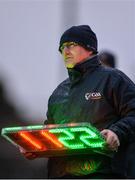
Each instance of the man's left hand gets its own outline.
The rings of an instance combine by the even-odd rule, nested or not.
[[[101,135],[104,137],[109,148],[114,151],[117,151],[119,146],[120,146],[120,142],[117,135],[112,131],[108,129],[105,129],[101,131]]]

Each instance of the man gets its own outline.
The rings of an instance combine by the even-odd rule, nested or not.
[[[47,121],[45,121],[45,124],[61,124],[75,122],[89,122],[98,129],[105,138],[110,150],[117,151],[111,159],[102,155],[91,156],[89,155],[57,157],[49,158],[48,167],[48,178],[125,178],[126,174],[125,170],[126,152],[129,143],[129,139],[133,137],[135,128],[135,85],[125,74],[118,70],[110,68],[106,68],[101,65],[98,59],[97,50],[97,39],[96,35],[88,25],[81,25],[79,26],[74,26],[65,31],[60,40],[59,49],[63,57],[66,67],[68,71],[69,77],[57,87],[50,97],[48,103]],[[87,164],[91,162],[91,160],[101,161],[101,165],[92,174],[89,168],[85,168]],[[97,98],[93,98],[96,94]]]
[[[61,124],[75,122],[88,122],[101,131],[101,133],[105,138],[109,148],[114,151],[117,150],[113,158],[109,158],[101,155],[91,156],[87,155],[79,156],[69,156],[64,157],[50,158],[48,164],[49,178],[122,178],[126,177],[126,173],[124,169],[126,165],[126,152],[130,138],[133,138],[135,127],[135,85],[125,74],[118,70],[109,68],[104,68],[99,62],[97,54],[97,39],[95,34],[88,25],[82,25],[80,26],[74,26],[64,32],[60,40],[59,50],[63,57],[66,67],[68,71],[69,77],[57,87],[49,99],[48,106],[47,119],[46,124]],[[95,172],[91,173],[90,169],[84,167],[92,160],[99,160],[102,164],[97,168]],[[97,98],[93,97],[97,94]]]
[[[126,178],[125,165],[127,149],[129,143],[129,139],[133,137],[135,128],[135,85],[125,74],[118,70],[110,68],[103,67],[98,60],[97,39],[96,35],[88,25],[82,25],[80,26],[74,26],[64,32],[60,40],[59,49],[63,57],[66,67],[68,71],[69,77],[58,86],[49,98],[48,105],[47,119],[44,124],[60,124],[82,122],[89,122],[99,130],[106,140],[108,146],[114,153],[112,158],[99,154],[92,155],[88,154],[84,155],[64,156],[58,157],[50,157],[48,163],[48,178],[76,178],[80,179],[91,178]],[[100,163],[93,172],[91,169],[91,164],[96,162]]]

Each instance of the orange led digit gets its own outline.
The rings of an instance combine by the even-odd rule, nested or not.
[[[43,149],[44,149],[45,151],[46,147],[38,141],[32,136],[28,133],[26,132],[19,132],[19,135],[24,139],[35,147],[40,150]]]
[[[54,135],[48,132],[49,131],[42,130],[41,132],[41,136],[42,135],[49,140],[58,147],[60,148],[63,147],[63,146]]]

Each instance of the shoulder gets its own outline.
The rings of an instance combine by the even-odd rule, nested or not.
[[[108,76],[111,81],[116,82],[124,82],[128,84],[130,84],[134,86],[135,86],[135,84],[133,82],[125,73],[118,69],[114,68],[112,68],[101,66],[99,71],[106,76]]]
[[[67,92],[68,92],[68,90],[70,87],[70,81],[68,77],[67,79],[62,82],[56,87],[52,93],[49,98],[49,102],[54,101],[55,101],[56,97],[58,98],[59,97],[63,94]]]
[[[60,83],[53,92],[52,95],[56,93],[62,93],[59,91],[64,91],[66,89],[70,86],[70,81],[68,77],[67,79]]]

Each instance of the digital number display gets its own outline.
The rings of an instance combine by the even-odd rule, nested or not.
[[[5,128],[2,129],[2,136],[15,145],[20,147],[20,146],[24,148],[27,152],[41,152],[49,156],[54,155],[52,156],[69,153],[68,154],[75,152],[76,154],[77,152],[81,153],[81,151],[86,152],[83,150],[88,150],[87,153],[91,150],[102,150],[105,146],[105,141],[103,137],[101,136],[99,131],[88,123],[75,123],[73,124],[69,123],[71,124],[55,125],[39,125],[33,126]]]

